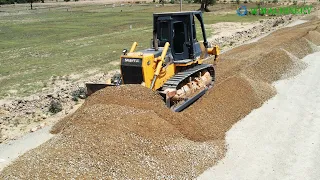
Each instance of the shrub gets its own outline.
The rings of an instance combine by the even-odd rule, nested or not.
[[[249,1],[245,0],[244,3],[249,3],[247,2]]]
[[[216,0],[210,0],[209,4],[212,5],[216,4]]]
[[[25,2],[18,2],[14,0],[0,0],[0,5],[9,4],[14,4],[15,2],[20,3],[27,3]],[[19,1],[20,0],[18,0],[18,1]]]
[[[72,99],[74,101],[78,101],[78,98],[82,99],[86,98],[86,89],[82,87],[79,87],[79,88],[71,93]]]
[[[62,106],[60,102],[58,101],[52,100],[50,103],[49,108],[49,112],[53,113],[54,114],[58,113],[58,112],[62,111]]]
[[[294,0],[293,3],[293,5],[297,5],[297,0]]]
[[[273,0],[273,3],[278,3],[278,0]]]

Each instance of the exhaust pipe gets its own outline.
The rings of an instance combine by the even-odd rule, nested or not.
[[[157,33],[154,29],[153,34],[153,39],[154,47],[155,51],[158,51],[159,48],[158,45]]]

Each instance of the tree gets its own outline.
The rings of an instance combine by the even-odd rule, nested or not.
[[[201,3],[200,9],[198,10],[201,10],[203,12],[210,12],[210,10],[208,8],[209,5],[213,5],[216,4],[216,0],[194,0],[195,3]]]
[[[40,0],[26,0],[27,3],[31,3],[30,4],[31,11],[33,8],[33,3],[35,2],[39,2]],[[43,3],[44,1],[41,0]]]
[[[31,11],[33,9],[33,5],[32,5],[34,1],[35,0],[27,0],[28,4],[29,2],[30,4]]]

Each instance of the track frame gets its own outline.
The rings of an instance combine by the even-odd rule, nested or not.
[[[172,109],[175,112],[180,112],[184,110],[184,109],[188,107],[204,95],[208,89],[212,88],[214,84],[215,78],[215,70],[213,65],[211,64],[200,64],[186,70],[178,73],[167,81],[162,87],[162,91],[167,88],[172,88],[177,89],[184,81],[186,79],[201,71],[207,69],[210,74],[212,78],[212,82],[210,86],[200,90],[200,92],[193,96],[187,99],[185,99],[183,103],[176,106],[171,105],[171,100],[167,95],[160,92],[160,93],[164,98],[167,107]]]

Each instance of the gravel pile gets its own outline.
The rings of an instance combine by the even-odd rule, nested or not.
[[[225,134],[236,122],[248,114],[252,109],[257,108],[266,100],[273,96],[275,92],[271,84],[273,81],[283,78],[285,73],[292,69],[298,72],[306,66],[299,59],[315,50],[312,46],[320,44],[315,40],[319,38],[320,28],[320,21],[313,21],[306,24],[280,30],[256,43],[246,45],[233,49],[222,55],[217,67],[217,84],[197,102],[181,113],[174,113],[167,109],[157,94],[139,85],[130,85],[118,87],[108,87],[91,96],[75,113],[62,120],[52,128],[52,132],[59,134],[54,138],[37,148],[28,152],[2,171],[0,177],[2,179],[69,179],[73,178],[90,179],[94,177],[98,179],[135,179],[139,178],[156,179],[192,179],[214,164],[223,157],[225,150],[224,140]]]
[[[223,143],[214,141],[202,143],[192,141],[185,137],[179,128],[191,131],[196,131],[192,128],[182,122],[190,120],[181,114],[174,113],[167,109],[158,95],[139,85],[129,85],[127,86],[107,88],[92,96],[74,114],[58,123],[53,129],[54,133],[62,132],[58,136],[40,147],[37,153],[29,152],[28,155],[21,157],[22,161],[28,161],[28,168],[27,172],[22,173],[21,168],[23,169],[24,164],[18,162],[12,173],[18,173],[19,178],[33,179],[38,178],[66,179],[75,178],[88,178],[92,177],[101,178],[113,178],[123,179],[143,177],[143,176],[152,177],[161,179],[166,178],[182,179],[188,177],[194,177],[200,173],[207,167],[211,165],[223,155]],[[173,124],[183,123],[180,127]],[[12,175],[5,178],[14,178]]]
[[[316,41],[320,36],[320,21],[317,20],[291,28],[281,29],[262,39],[259,42],[245,45],[235,48],[221,55],[216,68],[217,72],[216,87],[182,113],[191,114],[198,113],[197,119],[202,119],[192,125],[203,127],[203,131],[204,140],[219,139],[223,139],[226,131],[230,129],[234,123],[248,114],[251,110],[259,107],[267,100],[277,93],[272,85],[272,82],[295,75],[305,68],[306,64],[299,60],[300,59],[316,50],[312,46],[319,46],[320,42]],[[206,121],[206,119],[211,119],[211,121]]]

